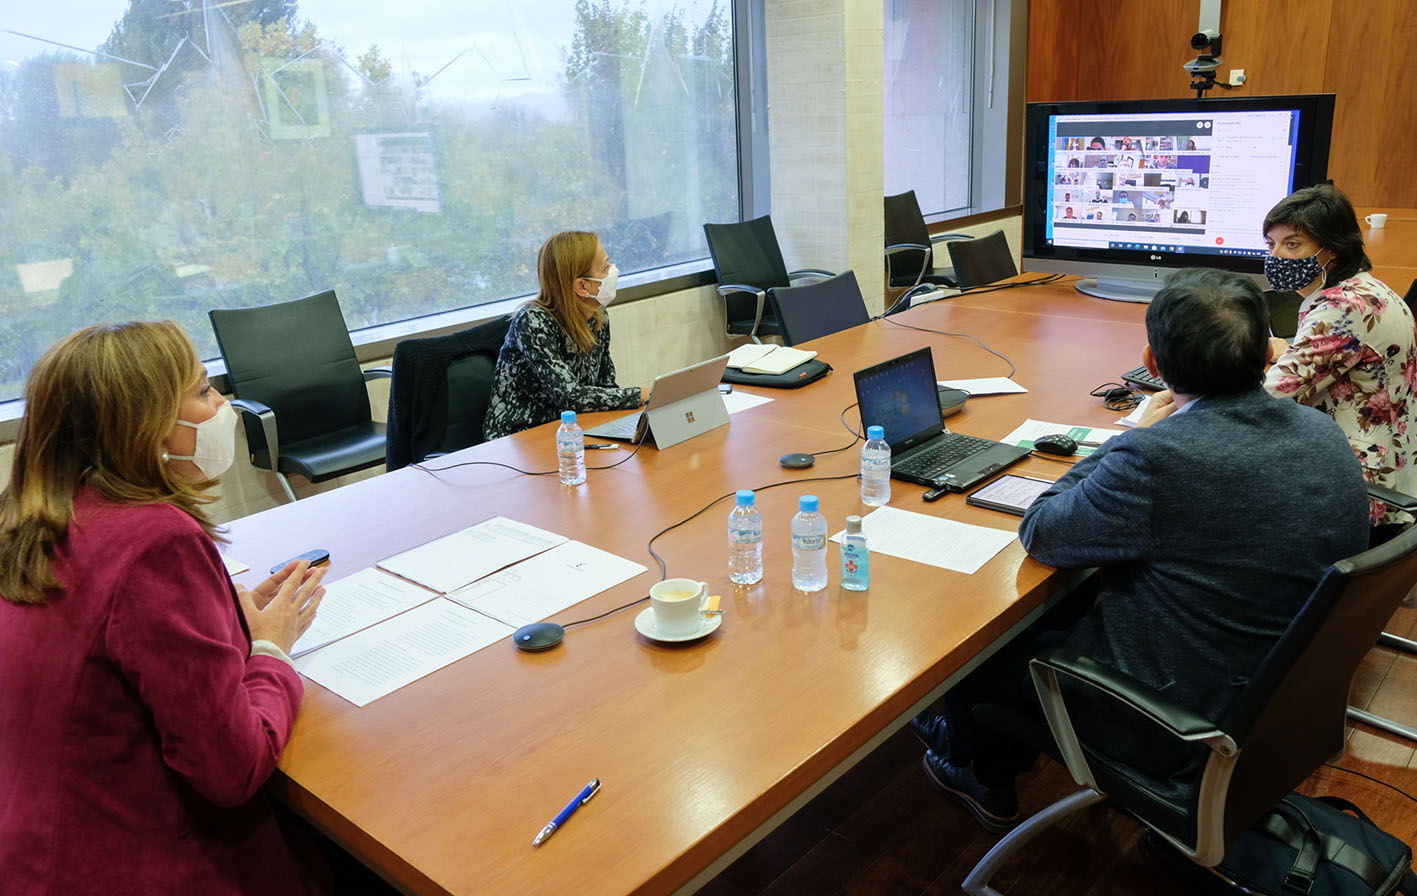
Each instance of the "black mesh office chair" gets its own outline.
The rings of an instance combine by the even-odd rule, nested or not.
[[[1359,707],[1349,705],[1347,711],[1348,718],[1417,743],[1417,729]],[[1369,494],[1407,513],[1417,514],[1417,497],[1375,485],[1368,484]],[[1377,645],[1411,655],[1417,655],[1417,641],[1384,631],[1377,638]],[[1417,582],[1413,582],[1409,594],[1417,592]],[[1417,281],[1414,281],[1414,290],[1409,293],[1417,292]]]
[[[483,424],[489,401],[497,360],[511,321],[509,314],[469,329],[444,336],[404,340],[396,345],[393,360],[393,381],[390,388],[385,463],[391,471],[431,457],[484,442]]]
[[[795,280],[833,276],[832,272],[816,269],[787,270],[770,217],[766,215],[749,221],[726,224],[704,224],[704,230],[719,285],[718,291],[725,301],[725,329],[730,337],[748,336],[755,342],[761,342],[760,336],[780,334],[779,325],[768,306],[767,295],[769,290],[792,285]]]
[[[946,244],[950,255],[958,288],[967,289],[985,285],[1016,276],[1019,272],[1003,231],[999,230],[988,235],[970,240],[951,241]]]
[[[904,291],[925,283],[953,288],[957,285],[953,268],[935,266],[935,244],[939,242],[970,239],[967,235],[951,233],[931,236],[913,190],[898,194],[884,197],[884,219],[885,259],[888,289],[892,291]]]
[[[870,316],[853,270],[847,270],[835,276],[806,285],[773,289],[768,295],[777,317],[783,344],[790,346],[869,322]]]
[[[1417,529],[1413,528],[1384,545],[1332,565],[1233,705],[1216,724],[1172,704],[1165,693],[1063,648],[1049,649],[1031,662],[1031,670],[1053,738],[1072,775],[1085,788],[1038,812],[1001,840],[968,875],[962,887],[973,896],[999,896],[989,881],[1002,865],[1038,834],[1080,809],[1106,798],[1114,801],[1200,865],[1210,868],[1220,862],[1228,845],[1344,745],[1347,694],[1358,666],[1417,575]],[[1161,732],[1199,756],[1196,773],[1180,782],[1159,782],[1109,757],[1107,745],[1074,725],[1068,711],[1080,691],[1110,707],[1110,722],[1122,719],[1153,734]],[[1059,679],[1071,682],[1066,696]]]
[[[286,475],[299,474],[315,483],[384,463],[385,426],[373,421],[365,381],[391,375],[387,368],[362,372],[334,291],[328,291],[306,298],[270,306],[209,311],[209,315],[235,397],[231,404],[241,413],[254,467],[273,472],[289,501],[297,500]]]

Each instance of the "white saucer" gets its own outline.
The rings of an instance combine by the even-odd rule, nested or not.
[[[699,628],[695,631],[684,634],[668,635],[660,633],[655,625],[653,607],[644,610],[635,617],[634,625],[639,633],[652,640],[667,643],[673,643],[691,641],[707,636],[718,629],[722,619],[721,615],[703,617]]]

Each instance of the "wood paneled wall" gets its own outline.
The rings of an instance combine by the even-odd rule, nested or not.
[[[1227,92],[1217,88],[1212,95],[1235,96],[1327,92],[1337,95],[1329,176],[1359,206],[1417,208],[1417,65],[1411,57],[1417,50],[1417,3],[1400,0],[1224,0],[1222,11],[1222,80],[1233,67],[1246,70],[1247,84]],[[1193,95],[1181,64],[1195,56],[1188,43],[1198,24],[1199,0],[1030,0],[1029,11],[1027,95],[1029,102],[1182,97]]]

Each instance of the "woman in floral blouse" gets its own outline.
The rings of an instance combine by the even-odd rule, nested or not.
[[[1412,415],[1416,411],[1417,355],[1412,312],[1399,295],[1373,276],[1353,207],[1341,192],[1328,184],[1300,189],[1276,205],[1265,218],[1264,233],[1271,255],[1265,259],[1265,275],[1274,289],[1295,291],[1304,297],[1293,343],[1273,339],[1276,359],[1266,378],[1266,389],[1276,396],[1293,398],[1331,414],[1345,432],[1369,482],[1392,488],[1412,487],[1413,453]],[[1372,503],[1373,543],[1389,538],[1410,517],[1375,499]]]
[[[610,326],[605,307],[614,298],[618,272],[595,234],[575,231],[555,234],[542,247],[538,256],[539,296],[516,311],[498,358],[484,430],[489,440],[558,419],[563,410],[588,411],[626,409],[640,405],[640,388],[619,388],[610,354]]]

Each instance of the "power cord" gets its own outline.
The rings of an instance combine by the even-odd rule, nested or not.
[[[1324,767],[1343,772],[1363,778],[1392,790],[1404,797],[1410,801],[1417,803],[1417,797],[1394,785],[1370,775],[1359,771],[1334,764],[1325,762]]]
[[[441,467],[429,467],[422,463],[409,464],[410,467],[432,475],[461,467],[480,465],[496,466],[506,468],[525,475],[542,476],[559,474],[559,470],[537,471],[528,471],[507,463],[491,461],[465,461]],[[643,441],[636,444],[631,452],[620,460],[608,465],[598,466],[587,465],[586,470],[598,470],[609,469],[619,466],[634,457],[643,445]]]
[[[902,323],[889,318],[883,318],[881,322],[890,323],[896,326],[918,331],[958,338],[966,338],[971,340],[986,352],[1003,360],[1009,365],[1009,378],[1013,377],[1016,371],[1015,365],[1008,357],[990,348],[977,338],[970,334],[949,332],[925,327]]]
[[[1129,411],[1134,409],[1145,400],[1145,396],[1138,391],[1126,385],[1114,382],[1107,382],[1090,391],[1090,396],[1104,399],[1104,407],[1113,411]]]

